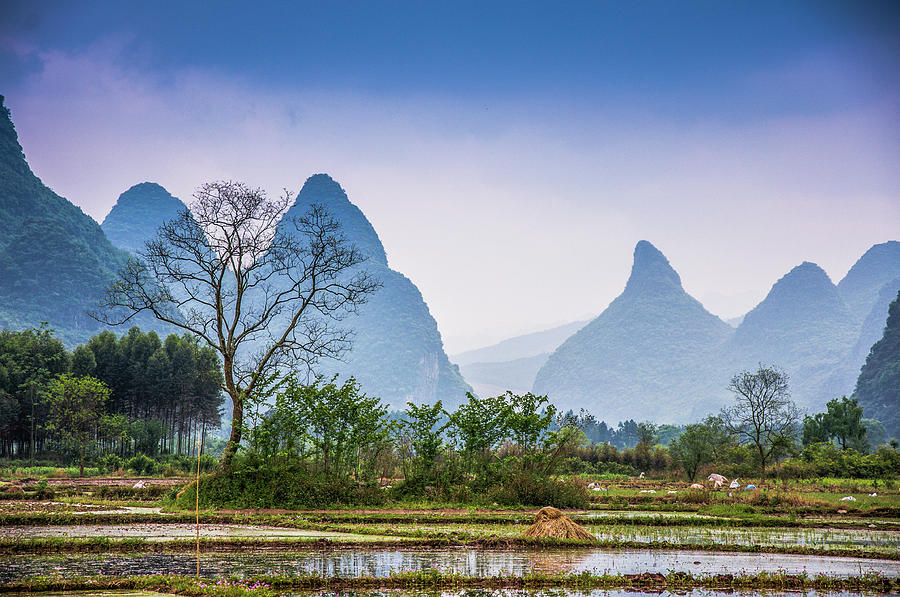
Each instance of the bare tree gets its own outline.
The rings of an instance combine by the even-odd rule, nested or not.
[[[339,358],[349,347],[350,333],[334,323],[356,310],[379,285],[359,266],[366,258],[341,235],[339,223],[328,215],[324,207],[314,204],[302,217],[288,220],[281,218],[292,199],[287,191],[279,199],[269,199],[264,191],[236,182],[209,182],[194,194],[195,201],[186,212],[160,226],[156,238],[147,242],[138,259],[130,259],[108,290],[96,318],[109,325],[119,325],[146,310],[158,319],[196,335],[221,355],[223,364],[223,389],[233,401],[232,434],[223,454],[222,467],[227,468],[241,441],[245,404],[257,400],[268,379],[281,368],[302,363],[309,367],[322,357]]]
[[[761,364],[756,372],[743,371],[732,378],[727,388],[735,394],[735,404],[722,410],[721,417],[726,426],[738,439],[750,444],[755,448],[759,459],[762,479],[765,479],[766,465],[776,453],[792,444],[800,421],[800,412],[790,398],[789,377],[784,371],[775,366],[767,367]]]

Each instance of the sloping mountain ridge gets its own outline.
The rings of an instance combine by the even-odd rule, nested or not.
[[[145,242],[155,237],[158,228],[165,222],[174,218],[186,209],[185,203],[173,196],[161,185],[151,182],[142,182],[131,187],[120,195],[116,203],[103,221],[101,228],[113,245],[134,255],[143,249]]]
[[[887,320],[881,339],[873,345],[860,372],[856,385],[855,394],[866,417],[875,418],[884,424],[889,436],[900,437],[900,291],[890,305]]]
[[[87,314],[95,309],[104,291],[129,256],[110,243],[97,223],[74,205],[45,186],[29,167],[20,144],[9,111],[0,95],[0,327],[19,329],[40,326],[44,321],[69,348],[84,341],[104,327]],[[153,318],[141,315],[128,324],[149,329],[162,329]]]
[[[472,363],[500,363],[538,355],[551,353],[569,337],[587,324],[589,320],[573,322],[534,332],[512,337],[492,345],[451,355],[451,360],[460,365],[466,365]]]
[[[464,401],[466,392],[472,391],[455,365],[451,364],[445,352],[439,331],[418,288],[405,276],[389,268],[383,246],[374,228],[359,208],[351,202],[339,184],[326,174],[316,174],[307,180],[293,205],[284,216],[286,220],[302,216],[313,204],[324,205],[330,216],[340,222],[343,235],[369,258],[363,265],[382,285],[359,310],[359,314],[350,316],[340,323],[354,332],[352,348],[341,363],[332,359],[319,363],[315,372],[327,375],[354,376],[367,394],[380,397],[394,408],[404,409],[407,401],[419,403],[442,400],[446,408],[452,408]]]
[[[746,315],[726,350],[731,355],[737,369],[753,368],[759,362],[781,366],[790,375],[792,395],[799,406],[814,411],[823,407],[829,395],[837,390],[828,386],[836,365],[841,362],[857,340],[855,322],[833,283],[819,266],[810,262],[803,262],[777,281],[763,301]]]
[[[881,290],[892,281],[900,277],[900,241],[889,241],[874,245],[865,252],[855,263],[837,286],[838,291],[847,305],[850,312],[857,324],[861,325],[873,308]]]
[[[548,359],[536,376],[534,387],[536,393],[549,395],[551,400],[564,408],[584,408],[607,421],[643,418],[681,423],[695,420],[707,412],[718,409],[727,397],[722,367],[715,364],[719,361],[718,348],[734,333],[734,329],[704,309],[700,303],[684,291],[680,278],[663,254],[647,241],[640,241],[635,248],[631,275],[622,294],[613,301],[605,311],[563,343]]]
[[[552,352],[570,336],[589,322],[577,321],[548,329],[513,337],[489,346],[464,352],[451,356],[452,362],[458,364],[464,377],[473,387],[479,396],[499,395],[509,390],[519,393],[529,392],[538,372]]]

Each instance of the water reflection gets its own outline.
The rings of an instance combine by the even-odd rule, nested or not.
[[[839,577],[876,573],[900,578],[900,561],[759,553],[728,553],[655,550],[532,550],[498,551],[462,549],[409,549],[373,550],[327,549],[329,550],[289,553],[232,554],[208,554],[201,557],[201,574],[207,577],[238,575],[245,576],[276,573],[290,575],[308,573],[342,577],[385,576],[398,572],[427,569],[458,573],[469,576],[523,575],[528,572],[590,572],[618,574],[682,571],[703,574],[778,572]],[[0,583],[32,575],[130,575],[172,573],[194,574],[196,562],[191,554],[143,554],[137,555],[86,554],[61,556],[14,556],[0,558]]]

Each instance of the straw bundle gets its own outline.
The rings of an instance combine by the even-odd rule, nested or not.
[[[524,532],[524,537],[547,538],[560,538],[590,540],[597,541],[596,537],[564,515],[559,509],[552,507],[543,507],[538,512],[535,518],[535,522]]]

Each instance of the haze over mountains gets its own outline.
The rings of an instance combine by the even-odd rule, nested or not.
[[[641,241],[636,246],[631,274],[623,293],[613,301],[605,311],[567,340],[551,355],[536,376],[533,389],[536,393],[549,395],[567,408],[585,408],[603,420],[616,421],[635,417],[635,412],[656,420],[693,420],[715,408],[717,397],[724,386],[717,348],[729,338],[734,329],[707,311],[683,290],[680,278],[660,251],[647,241]]]
[[[445,355],[437,325],[419,291],[409,279],[388,267],[386,254],[378,235],[365,216],[349,199],[339,184],[325,174],[317,174],[307,180],[290,209],[285,213],[283,222],[302,217],[313,203],[321,205],[341,224],[341,233],[368,258],[363,267],[383,284],[360,309],[360,313],[349,317],[340,323],[354,333],[352,349],[341,361],[325,360],[317,364],[314,372],[329,376],[337,373],[342,379],[353,375],[368,394],[378,396],[395,408],[404,408],[407,401],[430,402],[440,400],[449,405],[455,405],[465,399],[465,393],[471,389]],[[158,184],[145,182],[134,186],[122,194],[102,225],[123,247],[135,252],[148,239],[155,236],[157,227],[186,207]]]
[[[380,397],[397,409],[408,401],[433,402],[440,399],[451,410],[465,398],[468,377],[482,395],[513,391],[546,394],[561,408],[584,409],[609,422],[632,418],[678,423],[696,421],[731,400],[725,388],[732,374],[761,362],[776,364],[788,370],[795,399],[804,409],[819,410],[828,399],[852,392],[873,344],[883,339],[888,312],[900,289],[900,242],[892,241],[872,246],[837,285],[814,263],[804,262],[777,280],[764,300],[734,327],[720,320],[684,291],[678,274],[661,252],[645,240],[635,246],[633,267],[624,291],[596,318],[506,340],[495,345],[457,355],[462,372],[446,356],[438,327],[419,291],[409,279],[391,268],[377,232],[336,181],[319,173],[305,183],[287,217],[301,215],[313,203],[322,204],[341,224],[344,235],[368,256],[365,266],[383,285],[346,325],[355,331],[355,345],[344,361],[321,362],[318,372],[357,377],[366,392]],[[130,253],[135,255],[160,224],[184,209],[184,204],[156,183],[140,183],[123,192],[101,226],[37,179],[27,164],[7,109],[0,110],[0,327],[22,329],[47,323],[69,347],[84,341],[103,327],[88,315]],[[155,319],[142,315],[128,324],[169,333]],[[896,404],[882,394],[868,402],[887,412]],[[894,357],[879,357],[881,365]]]
[[[589,321],[577,321],[548,329],[513,337],[487,347],[468,351],[451,356],[452,361],[460,365],[460,370],[468,382],[472,384],[478,394],[483,395],[499,394],[509,390],[522,393],[530,391],[538,371],[552,352],[566,339],[585,325]]]
[[[892,241],[874,247],[861,256],[838,288],[820,267],[805,261],[775,283],[765,299],[732,330],[683,291],[679,277],[662,254],[645,240],[635,248],[634,266],[625,291],[597,318],[563,343],[548,359],[537,375],[533,390],[571,408],[584,408],[608,421],[621,420],[639,411],[655,421],[689,422],[717,410],[731,398],[725,388],[732,374],[762,363],[779,365],[790,374],[793,396],[798,405],[811,411],[823,409],[828,399],[851,394],[862,363],[872,343],[880,337],[887,315],[887,305],[897,288],[896,270],[900,265],[900,243]]]
[[[455,365],[451,364],[444,350],[440,333],[418,288],[405,276],[389,267],[385,250],[375,230],[360,209],[353,204],[339,184],[326,174],[316,174],[307,180],[285,218],[300,217],[314,204],[320,204],[340,223],[344,236],[359,248],[368,258],[362,266],[383,285],[359,310],[359,314],[342,321],[354,334],[352,349],[342,362],[331,360],[321,362],[316,371],[327,375],[338,374],[342,377],[354,376],[368,394],[378,396],[395,408],[404,409],[407,401],[418,403],[442,400],[446,408],[452,408],[464,401],[466,392],[471,390]]]

